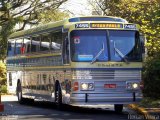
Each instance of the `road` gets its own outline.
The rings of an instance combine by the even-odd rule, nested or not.
[[[114,112],[113,107],[114,106],[108,105],[106,109],[98,108],[89,108],[71,107],[67,107],[67,110],[62,110],[64,111],[57,110],[55,106],[51,104],[42,102],[35,102],[35,104],[28,103],[23,105],[20,105],[17,101],[17,100],[16,96],[2,96],[2,101],[5,107],[5,108],[4,112],[1,112],[0,120],[127,120],[132,118],[129,118],[129,115],[132,114],[136,115],[136,113],[128,108],[126,107],[124,108],[123,113],[118,114]]]

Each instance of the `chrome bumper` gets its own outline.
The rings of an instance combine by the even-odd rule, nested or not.
[[[104,93],[105,94],[101,93],[73,93],[71,96],[70,100],[70,104],[73,105],[80,105],[78,104],[85,105],[99,105],[104,104],[102,105],[109,104],[126,104],[135,103],[141,101],[142,97],[142,94],[138,93],[123,93],[119,94],[121,93],[116,94],[118,93],[112,93],[108,94]]]

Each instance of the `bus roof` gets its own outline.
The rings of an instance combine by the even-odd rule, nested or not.
[[[43,25],[40,25],[36,27],[30,29],[19,31],[14,33],[9,36],[10,39],[26,36],[30,36],[34,34],[41,33],[45,33],[46,31],[46,33],[50,31],[62,30],[64,26],[70,23],[77,22],[92,21],[103,21],[114,22],[129,23],[126,20],[118,17],[106,16],[86,16],[84,17],[76,17],[72,18],[59,21],[55,22],[51,22]]]
[[[74,22],[87,21],[107,21],[114,22],[118,22],[129,23],[124,19],[119,17],[107,16],[87,16],[83,17],[77,17],[71,18],[70,17],[69,22]]]

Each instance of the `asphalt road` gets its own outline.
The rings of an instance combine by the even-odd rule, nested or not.
[[[39,102],[35,102],[34,104],[30,103],[29,103],[22,105],[17,102],[17,98],[14,96],[2,96],[2,103],[3,103],[5,108],[4,112],[1,112],[0,120],[126,120],[130,119],[135,120],[132,118],[130,118],[130,115],[136,115],[136,112],[129,109],[130,108],[125,107],[122,113],[118,114],[114,112],[113,107],[112,105],[109,105],[104,108],[89,108],[71,107],[67,107],[67,109],[62,111],[58,110],[57,110],[55,106],[49,103]]]

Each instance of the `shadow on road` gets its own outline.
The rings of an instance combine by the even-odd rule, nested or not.
[[[54,103],[46,102],[36,102],[28,101],[24,103],[23,104],[23,105],[28,106],[36,107],[38,108],[47,109],[60,111],[77,113],[90,114],[96,114],[94,113],[99,114],[111,114],[109,115],[114,114],[112,115],[117,114],[125,114],[124,112],[120,113],[116,113],[114,110],[106,108],[107,109],[95,108],[88,108],[80,107],[65,105],[64,104],[62,109],[58,109]],[[16,102],[14,103],[18,104],[20,103]]]
[[[116,120],[119,118],[122,120],[128,119],[128,114],[126,111],[122,111],[124,112],[118,114],[111,109],[105,109],[86,108],[70,106],[64,106],[66,107],[62,110],[58,110],[55,104],[47,102],[36,102],[28,101],[21,105],[16,101],[4,101],[3,103],[5,106],[5,111],[1,113],[1,115],[0,116],[5,117],[12,117],[17,119],[42,120],[40,119],[45,120],[56,118],[54,119],[69,119],[74,119],[99,120],[106,120],[106,116],[108,120],[109,119],[115,120],[113,119],[115,118]],[[19,118],[16,118],[17,117]]]

